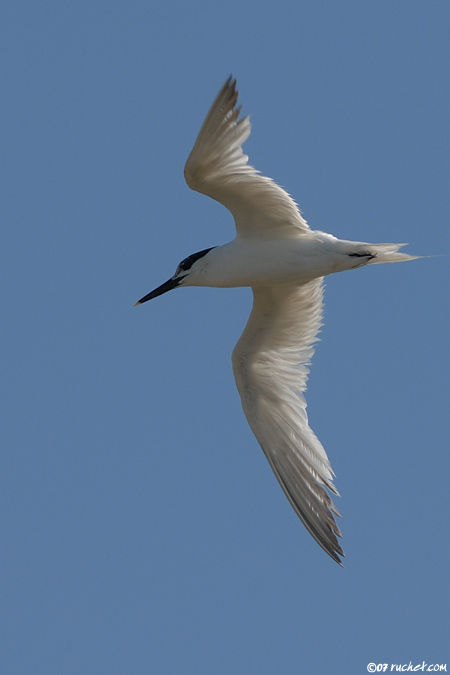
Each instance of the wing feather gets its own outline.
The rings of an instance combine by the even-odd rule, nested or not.
[[[250,134],[251,126],[249,116],[239,119],[241,108],[237,106],[238,92],[236,88],[236,80],[230,76],[216,98],[202,126],[192,151],[185,165],[185,179],[190,188],[213,198],[228,208],[234,217],[238,236],[244,237],[287,238],[297,237],[310,231],[306,222],[302,217],[296,204],[286,191],[269,178],[260,175],[258,171],[248,164],[248,156],[243,153],[242,146]]]
[[[309,426],[304,395],[309,370],[308,366],[314,352],[314,346],[322,321],[323,279],[317,279],[299,287],[279,286],[253,288],[254,303],[247,325],[233,352],[233,370],[246,417],[290,503],[308,530],[324,550],[337,562],[341,564],[340,557],[344,555],[337,539],[341,535],[333,514],[339,515],[325,488],[338,495],[333,483],[333,473],[324,448]]]

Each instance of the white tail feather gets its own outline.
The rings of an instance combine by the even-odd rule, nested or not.
[[[368,264],[372,264],[389,263],[406,261],[416,259],[421,257],[399,252],[399,249],[408,244],[370,244],[368,248],[374,256],[374,258],[370,260]]]

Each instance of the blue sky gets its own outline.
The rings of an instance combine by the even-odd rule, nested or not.
[[[281,674],[367,672],[367,663],[447,663],[450,670],[448,557],[450,250],[449,220],[450,6],[445,1],[345,1],[137,2],[32,2],[4,0],[1,11],[2,94],[1,307],[2,400],[1,505],[1,672],[10,675]],[[211,101],[230,72],[237,77],[245,113],[252,113],[253,132],[245,147],[254,165],[291,191],[311,226],[354,240],[409,242],[409,253],[438,256],[400,265],[377,266],[328,278],[324,326],[312,368],[307,399],[311,425],[326,448],[337,476],[346,568],[338,568],[313,541],[290,508],[244,418],[231,372],[230,353],[244,326],[251,304],[250,290],[182,289],[135,309],[132,303],[171,276],[182,257],[233,238],[233,220],[223,207],[186,188],[181,171]]]

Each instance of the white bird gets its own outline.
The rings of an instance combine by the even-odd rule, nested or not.
[[[253,292],[253,306],[247,325],[232,354],[233,371],[245,415],[280,484],[296,513],[319,545],[339,564],[344,553],[336,537],[342,537],[333,514],[339,514],[325,488],[338,495],[333,483],[334,474],[323,446],[309,426],[304,395],[311,358],[322,321],[323,276],[369,264],[405,261],[417,257],[398,252],[402,244],[373,244],[341,240],[323,232],[311,230],[293,200],[285,190],[250,166],[242,147],[251,130],[249,116],[239,119],[241,107],[237,107],[236,80],[230,76],[218,94],[204,122],[185,167],[185,179],[190,188],[213,198],[228,208],[235,219],[236,237],[229,243],[192,254],[179,264],[173,277],[137,302],[141,304],[174,288],[188,286],[231,287],[250,286]]]

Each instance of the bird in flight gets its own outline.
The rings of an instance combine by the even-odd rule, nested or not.
[[[311,230],[294,201],[284,189],[249,165],[242,148],[251,131],[249,116],[241,117],[235,80],[230,76],[218,94],[203,124],[184,170],[185,178],[189,187],[216,200],[229,209],[235,220],[236,238],[229,243],[194,253],[181,261],[173,277],[135,303],[141,304],[175,288],[187,286],[232,287],[252,287],[253,307],[247,324],[232,353],[233,371],[245,415],[284,492],[299,518],[320,546],[339,564],[344,553],[337,539],[342,536],[334,516],[339,514],[327,491],[339,495],[333,483],[333,474],[325,449],[309,426],[304,395],[310,364],[323,316],[323,276],[372,264],[405,261],[416,257],[398,251],[404,244],[374,244],[341,240],[327,233]]]

